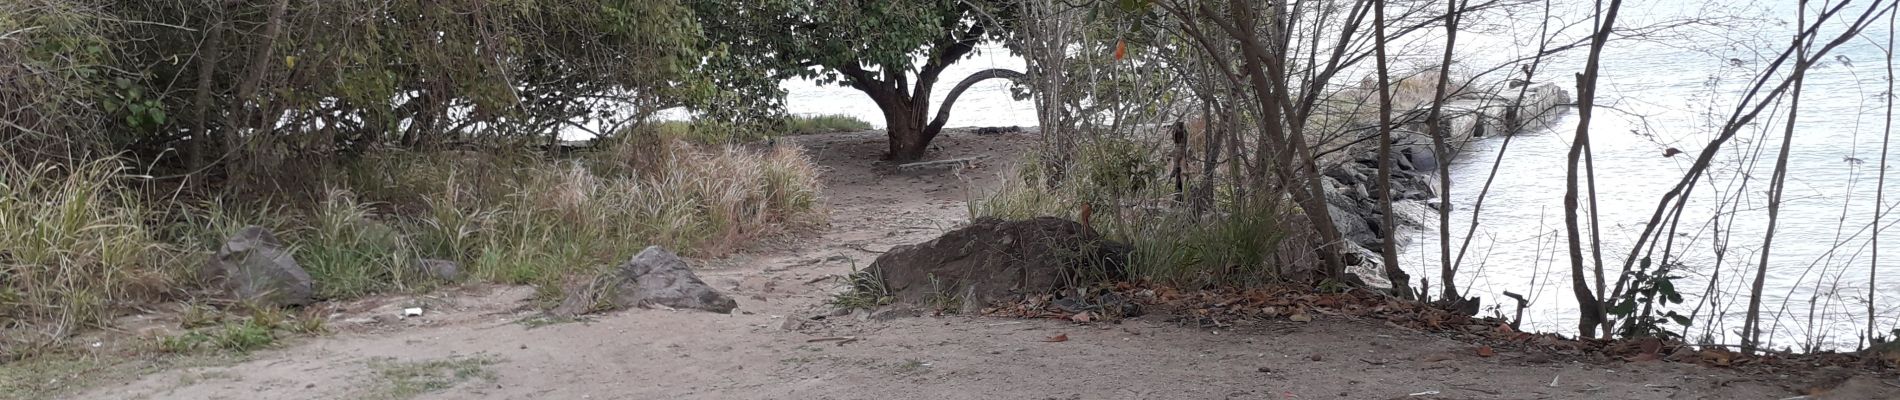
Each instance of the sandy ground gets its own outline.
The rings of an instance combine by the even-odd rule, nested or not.
[[[1308,399],[1778,399],[1796,396],[1801,383],[1688,365],[1664,363],[1564,363],[1533,355],[1508,353],[1478,358],[1470,343],[1325,315],[1310,323],[1265,322],[1229,329],[1182,327],[1157,314],[1109,324],[954,316],[871,319],[853,315],[829,316],[824,302],[840,287],[836,279],[891,247],[927,240],[968,218],[966,200],[995,184],[1009,159],[1035,141],[1026,133],[982,137],[959,132],[940,137],[934,159],[988,156],[972,169],[901,172],[877,159],[884,147],[880,133],[809,136],[796,139],[825,167],[830,226],[802,237],[758,244],[749,254],[700,262],[702,278],[740,301],[739,311],[730,315],[651,309],[630,310],[576,322],[535,325],[525,304],[532,288],[476,285],[423,297],[388,298],[356,303],[331,323],[340,332],[257,354],[235,365],[169,370],[75,394],[80,399],[317,399],[406,397],[390,387],[388,364],[414,365],[435,361],[470,366],[461,377],[415,391],[424,399]],[[1885,384],[1860,382],[1870,391],[1837,393],[1838,398],[1900,398]],[[397,309],[423,305],[426,316],[397,320]],[[1068,341],[1046,341],[1063,334]]]

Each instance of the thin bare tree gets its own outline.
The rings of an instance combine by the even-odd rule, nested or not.
[[[1798,118],[1800,99],[1806,74],[1798,74],[1793,77],[1793,86],[1788,95],[1788,111],[1783,135],[1770,181],[1767,225],[1759,255],[1760,259],[1751,288],[1748,309],[1743,328],[1742,347],[1743,351],[1753,351],[1761,345],[1760,309],[1763,292],[1784,193],[1789,155],[1793,144],[1793,136]],[[1811,37],[1803,37],[1797,33],[1794,40],[1796,64],[1805,64],[1809,62],[1808,49],[1812,46]],[[1807,22],[1806,0],[1802,0],[1797,12],[1797,22],[1803,25]]]
[[[1433,98],[1427,118],[1429,136],[1433,139],[1434,151],[1441,162],[1437,162],[1440,202],[1438,210],[1442,299],[1455,309],[1460,307],[1466,300],[1460,295],[1454,280],[1456,273],[1455,266],[1452,261],[1450,216],[1452,187],[1449,169],[1451,154],[1446,138],[1448,134],[1443,118],[1443,111],[1451,78],[1450,71],[1455,50],[1459,23],[1463,16],[1462,9],[1464,0],[1448,0],[1444,24],[1446,31],[1443,55],[1439,63]]]
[[[1888,39],[1885,49],[1887,90],[1882,94],[1885,105],[1885,116],[1880,160],[1877,165],[1876,194],[1874,205],[1874,224],[1871,242],[1871,259],[1868,270],[1866,317],[1866,340],[1876,339],[1876,302],[1877,296],[1876,285],[1880,263],[1880,237],[1883,227],[1880,223],[1883,216],[1881,207],[1884,203],[1885,180],[1888,163],[1889,146],[1893,130],[1895,89],[1894,56],[1894,38],[1896,31],[1896,17],[1900,17],[1900,13],[1889,14],[1889,26]]]
[[[1579,232],[1578,209],[1578,188],[1579,160],[1585,148],[1589,146],[1589,130],[1594,111],[1597,81],[1603,47],[1608,41],[1622,0],[1610,0],[1607,10],[1599,0],[1596,15],[1598,19],[1592,39],[1584,71],[1577,76],[1579,121],[1568,157],[1565,196],[1564,194],[1565,219],[1572,276],[1572,287],[1580,306],[1579,334],[1586,337],[1594,337],[1597,326],[1607,319],[1602,305],[1597,296],[1593,295],[1585,279],[1583,255],[1581,250],[1582,238]]]
[[[1395,190],[1391,186],[1391,177],[1394,164],[1392,157],[1392,117],[1393,107],[1392,92],[1393,88],[1388,65],[1385,8],[1385,1],[1379,0],[1372,5],[1377,77],[1379,131],[1377,192],[1382,216],[1381,249],[1384,272],[1397,296],[1409,298],[1413,294],[1408,287],[1409,277],[1401,267],[1398,260],[1396,243],[1397,233],[1393,208]]]

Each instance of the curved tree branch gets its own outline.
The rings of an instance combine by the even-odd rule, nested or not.
[[[1013,80],[1019,80],[1025,77],[1023,73],[1007,69],[988,69],[970,75],[953,87],[939,107],[936,115],[924,132],[928,135],[933,135],[940,131],[947,122],[952,107],[960,95],[971,86],[982,81],[994,78],[1003,78]]]

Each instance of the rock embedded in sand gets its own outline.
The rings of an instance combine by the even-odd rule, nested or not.
[[[565,289],[567,296],[561,304],[549,312],[554,315],[569,316],[634,307],[662,307],[701,310],[725,314],[737,307],[736,301],[712,288],[697,277],[683,260],[673,253],[658,246],[650,246],[628,261],[606,274],[589,280],[570,282]]]
[[[1073,221],[1051,217],[1012,221],[993,218],[980,218],[966,226],[924,243],[896,247],[877,258],[869,268],[899,303],[947,308],[946,300],[954,299],[965,311],[989,305],[1019,302],[1026,296],[1054,293],[1074,283],[1122,277],[1131,250],[1129,246],[1104,239],[1091,229]]]

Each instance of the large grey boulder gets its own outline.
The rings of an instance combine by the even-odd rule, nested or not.
[[[309,274],[298,265],[283,245],[268,229],[257,226],[247,226],[228,238],[204,266],[201,275],[228,292],[238,300],[261,306],[279,306],[306,305],[313,301],[313,281]]]
[[[661,306],[670,308],[702,310],[718,313],[729,313],[738,306],[736,301],[712,288],[697,277],[683,259],[659,246],[650,246],[609,273],[593,279],[570,283],[566,289],[566,299],[549,313],[562,316],[574,316],[593,312],[628,308]]]

